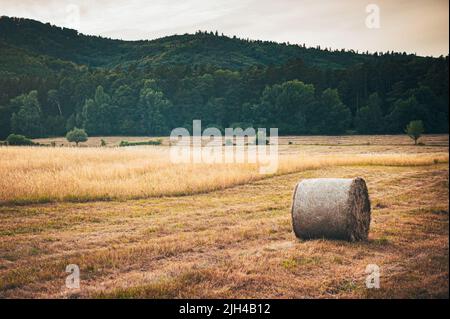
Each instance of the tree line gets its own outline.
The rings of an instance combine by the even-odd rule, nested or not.
[[[79,77],[63,77],[55,88],[40,87],[10,99],[6,107],[0,108],[3,121],[9,121],[9,129],[3,128],[2,136],[13,133],[34,137],[63,135],[75,127],[83,128],[91,135],[168,135],[171,129],[180,126],[190,128],[193,119],[200,119],[207,125],[221,128],[241,126],[279,127],[280,134],[342,134],[354,132],[364,134],[402,133],[406,125],[413,120],[423,120],[427,132],[448,132],[448,103],[443,96],[438,96],[434,90],[422,83],[405,91],[401,82],[395,83],[387,93],[375,91],[359,97],[357,102],[346,102],[346,91],[342,92],[337,86],[322,89],[323,85],[305,82],[294,78],[281,82],[266,76],[272,70],[254,68],[243,72],[219,69],[210,72],[185,74],[180,79],[174,74],[167,74],[163,77],[155,77],[158,73],[130,70],[119,72],[89,72]],[[277,70],[285,76],[285,72]]]
[[[449,68],[448,57],[433,58],[393,52],[379,53],[332,52],[318,48],[312,49],[284,44],[228,38],[217,33],[198,33],[194,35],[173,36],[151,42],[143,41],[135,43],[107,40],[96,37],[80,37],[77,33],[65,31],[60,34],[52,27],[38,25],[45,30],[40,33],[5,33],[6,40],[15,45],[29,45],[23,49],[0,42],[0,139],[14,133],[33,137],[62,136],[75,127],[85,129],[89,136],[102,135],[167,135],[175,126],[190,128],[193,119],[202,119],[203,126],[226,127],[278,127],[280,134],[344,134],[351,133],[370,134],[403,133],[408,122],[421,120],[427,133],[448,133],[448,80]],[[46,48],[48,55],[30,54],[34,42],[62,40],[73,46],[80,41],[84,42],[82,51],[90,54],[76,58],[62,46]],[[97,66],[76,64],[97,57]],[[107,50],[113,58],[110,64],[100,58]],[[284,59],[274,64],[279,53]],[[159,55],[150,55],[157,46]],[[220,57],[216,64],[215,59],[220,52]],[[77,63],[66,60],[73,58]]]

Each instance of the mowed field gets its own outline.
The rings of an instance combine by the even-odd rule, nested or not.
[[[406,136],[292,137],[281,137],[279,167],[277,174],[261,175],[253,164],[172,164],[168,159],[168,142],[165,138],[162,146],[115,147],[121,140],[136,141],[150,138],[105,138],[108,147],[99,148],[101,138],[93,138],[83,147],[0,147],[0,297],[62,298],[211,298],[448,298],[448,205],[448,135],[431,135],[421,138],[424,145],[414,146]],[[351,177],[362,176],[367,182],[372,203],[372,221],[368,242],[357,243],[329,240],[297,240],[292,231],[290,210],[293,187],[301,178],[322,177]],[[66,268],[69,264],[79,265],[81,278],[80,290],[65,288]],[[365,285],[367,264],[377,264],[381,270],[380,289],[367,289]],[[62,139],[46,139],[39,142],[64,144]]]

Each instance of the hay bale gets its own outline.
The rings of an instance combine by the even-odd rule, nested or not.
[[[348,179],[321,178],[317,179],[306,179],[298,183],[294,192],[292,208],[292,217],[293,227],[295,234],[298,238],[308,239],[313,238],[323,238],[342,239],[352,241],[356,241],[367,240],[370,222],[370,202],[367,187],[365,182],[362,178]]]

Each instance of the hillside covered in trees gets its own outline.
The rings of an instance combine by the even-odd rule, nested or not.
[[[123,41],[83,35],[74,30],[62,28],[26,19],[0,17],[0,140],[13,132],[31,137],[60,136],[75,127],[85,128],[90,135],[167,135],[175,127],[191,127],[193,119],[202,119],[203,126],[230,127],[278,127],[281,134],[344,134],[354,132],[364,134],[401,133],[411,120],[423,120],[427,134],[448,132],[448,114],[449,106],[448,87],[449,65],[448,56],[436,58],[394,52],[374,53],[335,50],[227,37],[216,32],[198,32],[194,34],[175,35],[150,41]]]

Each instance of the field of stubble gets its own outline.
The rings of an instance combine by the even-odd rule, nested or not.
[[[282,137],[280,143],[280,160],[278,173],[269,176],[260,175],[252,164],[211,165],[171,164],[167,156],[167,140],[160,146],[113,148],[122,138],[106,138],[109,147],[22,147],[0,147],[0,297],[53,298],[57,297],[186,298],[216,297],[221,298],[408,298],[448,297],[448,134],[423,137],[424,146],[415,146],[404,136],[300,137]],[[293,187],[301,178],[320,177],[355,177],[366,178],[372,203],[372,223],[368,242],[359,243],[325,240],[302,241],[295,238],[291,229],[290,209]],[[365,286],[365,269],[368,264],[378,264],[381,270],[381,288],[368,290]],[[80,290],[65,288],[66,268],[67,264],[78,264],[81,276]],[[97,146],[100,139],[92,138],[87,145]],[[56,140],[58,146],[64,140]]]

